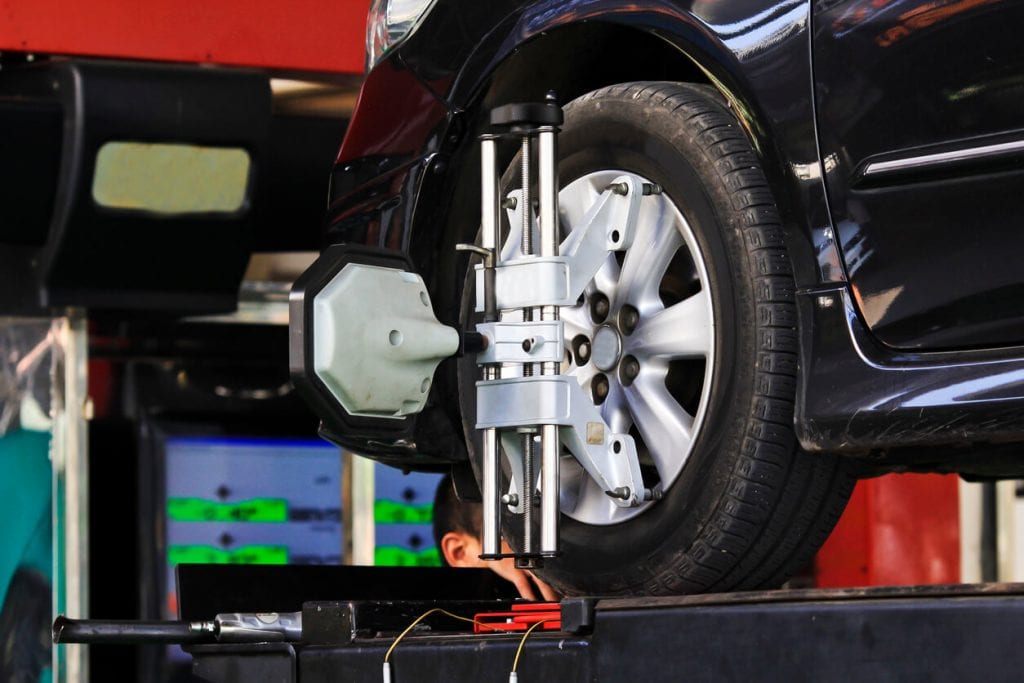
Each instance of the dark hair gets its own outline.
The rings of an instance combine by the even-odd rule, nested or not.
[[[481,532],[481,521],[482,511],[480,502],[459,500],[451,475],[445,475],[438,485],[433,503],[433,520],[432,525],[435,544],[441,551],[441,540],[446,533],[453,532],[467,533],[479,539]],[[441,553],[441,562],[446,565],[443,554]]]

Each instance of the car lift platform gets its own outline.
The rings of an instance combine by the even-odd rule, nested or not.
[[[560,631],[535,630],[525,643],[517,673],[519,681],[844,681],[1016,681],[1024,678],[1024,584],[983,584],[979,585],[776,591],[655,598],[574,598],[560,603]],[[495,610],[496,601],[463,602],[379,601],[312,601],[304,604],[300,643],[215,644],[186,647],[194,658],[194,674],[213,683],[330,683],[381,681],[384,658],[399,632],[427,609],[440,606],[465,616]],[[523,634],[471,633],[472,627],[439,616],[424,621],[430,628],[409,633],[392,652],[390,675],[394,683],[436,681],[507,681]]]

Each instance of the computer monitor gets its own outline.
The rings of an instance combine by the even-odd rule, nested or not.
[[[163,576],[162,617],[169,619],[178,618],[174,567],[179,564],[341,564],[343,552],[342,495],[342,460],[340,448],[316,438],[288,438],[239,434],[217,435],[176,431],[162,438],[162,508],[158,517],[163,518]],[[186,661],[189,657],[175,646],[167,651],[170,661]]]

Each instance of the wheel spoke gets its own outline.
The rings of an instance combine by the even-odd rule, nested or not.
[[[609,393],[605,401],[600,407],[602,417],[614,433],[622,434],[627,433],[631,424],[631,420],[625,402],[624,389],[620,383],[610,378],[609,385]]]
[[[569,374],[576,378],[577,381],[589,394],[590,390],[590,383],[597,372],[596,368],[591,363],[583,366],[574,366],[573,369]]]
[[[594,326],[591,321],[585,305],[584,306],[568,307],[563,307],[560,311],[560,317],[563,322],[564,330],[564,337],[567,344],[571,342],[574,337],[582,334],[592,339]]]
[[[607,524],[613,521],[619,509],[612,500],[589,475],[585,475],[585,483],[580,487],[574,510],[574,515],[586,518],[591,524]]]
[[[625,388],[626,400],[636,425],[646,444],[659,475],[663,481],[670,481],[682,466],[681,461],[689,451],[692,438],[693,419],[670,394],[664,383],[665,371],[644,371],[631,386]]]
[[[626,253],[617,286],[613,309],[617,311],[623,305],[628,303],[636,307],[643,313],[659,303],[658,288],[674,255],[685,242],[677,230],[675,214],[664,201],[646,203],[638,218],[637,231],[632,245]]]
[[[573,229],[582,225],[584,217],[600,196],[589,178],[584,178],[573,182],[559,191],[559,203],[560,223],[565,235]]]
[[[577,508],[584,489],[590,477],[574,457],[562,458],[560,465],[560,478],[559,487],[560,509],[567,514],[573,513]]]
[[[605,262],[595,275],[593,280],[586,290],[588,295],[595,291],[600,291],[612,300],[616,291],[620,288],[621,275],[618,263],[613,255],[609,254]]]
[[[658,357],[667,359],[706,358],[710,356],[713,348],[713,325],[710,296],[705,289],[641,321],[636,330],[625,341],[626,351],[640,358]]]

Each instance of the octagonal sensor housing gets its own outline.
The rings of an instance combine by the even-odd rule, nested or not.
[[[313,299],[314,371],[349,414],[370,417],[398,418],[420,412],[424,406],[437,364],[458,350],[459,338],[455,330],[439,323],[433,314],[426,288],[421,277],[415,273],[377,266],[349,263],[342,268]]]
[[[460,341],[457,331],[436,321],[425,285],[404,256],[397,252],[350,245],[331,246],[295,283],[290,298],[290,364],[293,382],[300,394],[323,420],[322,433],[328,438],[345,446],[346,435],[389,440],[397,444],[408,438],[412,426],[410,417],[424,408],[438,362],[456,352]]]

